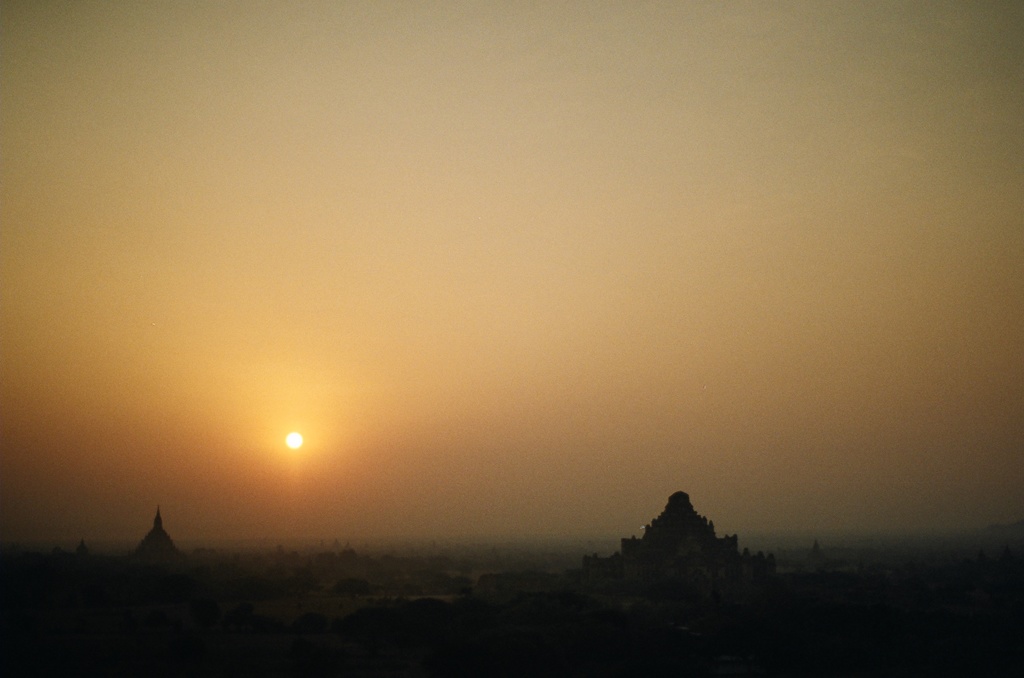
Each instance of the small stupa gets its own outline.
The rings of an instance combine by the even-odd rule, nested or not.
[[[161,513],[158,505],[152,529],[143,539],[135,551],[136,558],[147,562],[166,562],[180,559],[182,555],[175,546],[172,540],[163,527]]]

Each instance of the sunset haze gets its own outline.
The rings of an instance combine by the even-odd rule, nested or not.
[[[1024,7],[1019,3],[262,2],[134,3],[12,1],[0,10],[0,540],[138,539],[150,528],[156,504],[176,541],[291,536],[331,539],[635,534],[680,489],[722,532],[958,530],[1024,519]],[[285,445],[291,431],[303,435],[300,449]]]

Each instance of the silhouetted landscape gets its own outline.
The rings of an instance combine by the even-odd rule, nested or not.
[[[1019,675],[1024,663],[1024,538],[1018,526],[996,526],[960,537],[904,539],[894,537],[809,544],[751,556],[738,535],[716,537],[713,523],[694,510],[687,495],[679,492],[639,537],[623,538],[621,551],[605,556],[582,553],[583,544],[554,540],[541,544],[426,544],[358,549],[339,543],[238,551],[199,547],[186,555],[175,546],[158,511],[152,529],[131,553],[95,553],[84,539],[74,548],[41,552],[5,545],[1,554],[3,675],[298,676],[757,676]]]
[[[1024,676],[1024,4],[1021,0],[531,0],[120,0],[1,0],[0,30],[0,676],[654,677],[659,676]]]

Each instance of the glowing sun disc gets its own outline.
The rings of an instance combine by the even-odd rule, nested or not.
[[[303,445],[303,439],[302,435],[296,432],[292,432],[286,436],[286,443],[289,448],[293,449],[297,449]]]

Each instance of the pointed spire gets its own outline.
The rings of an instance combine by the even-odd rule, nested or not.
[[[162,530],[162,517],[161,519],[159,504],[157,507],[156,515],[154,521],[154,530]]]

